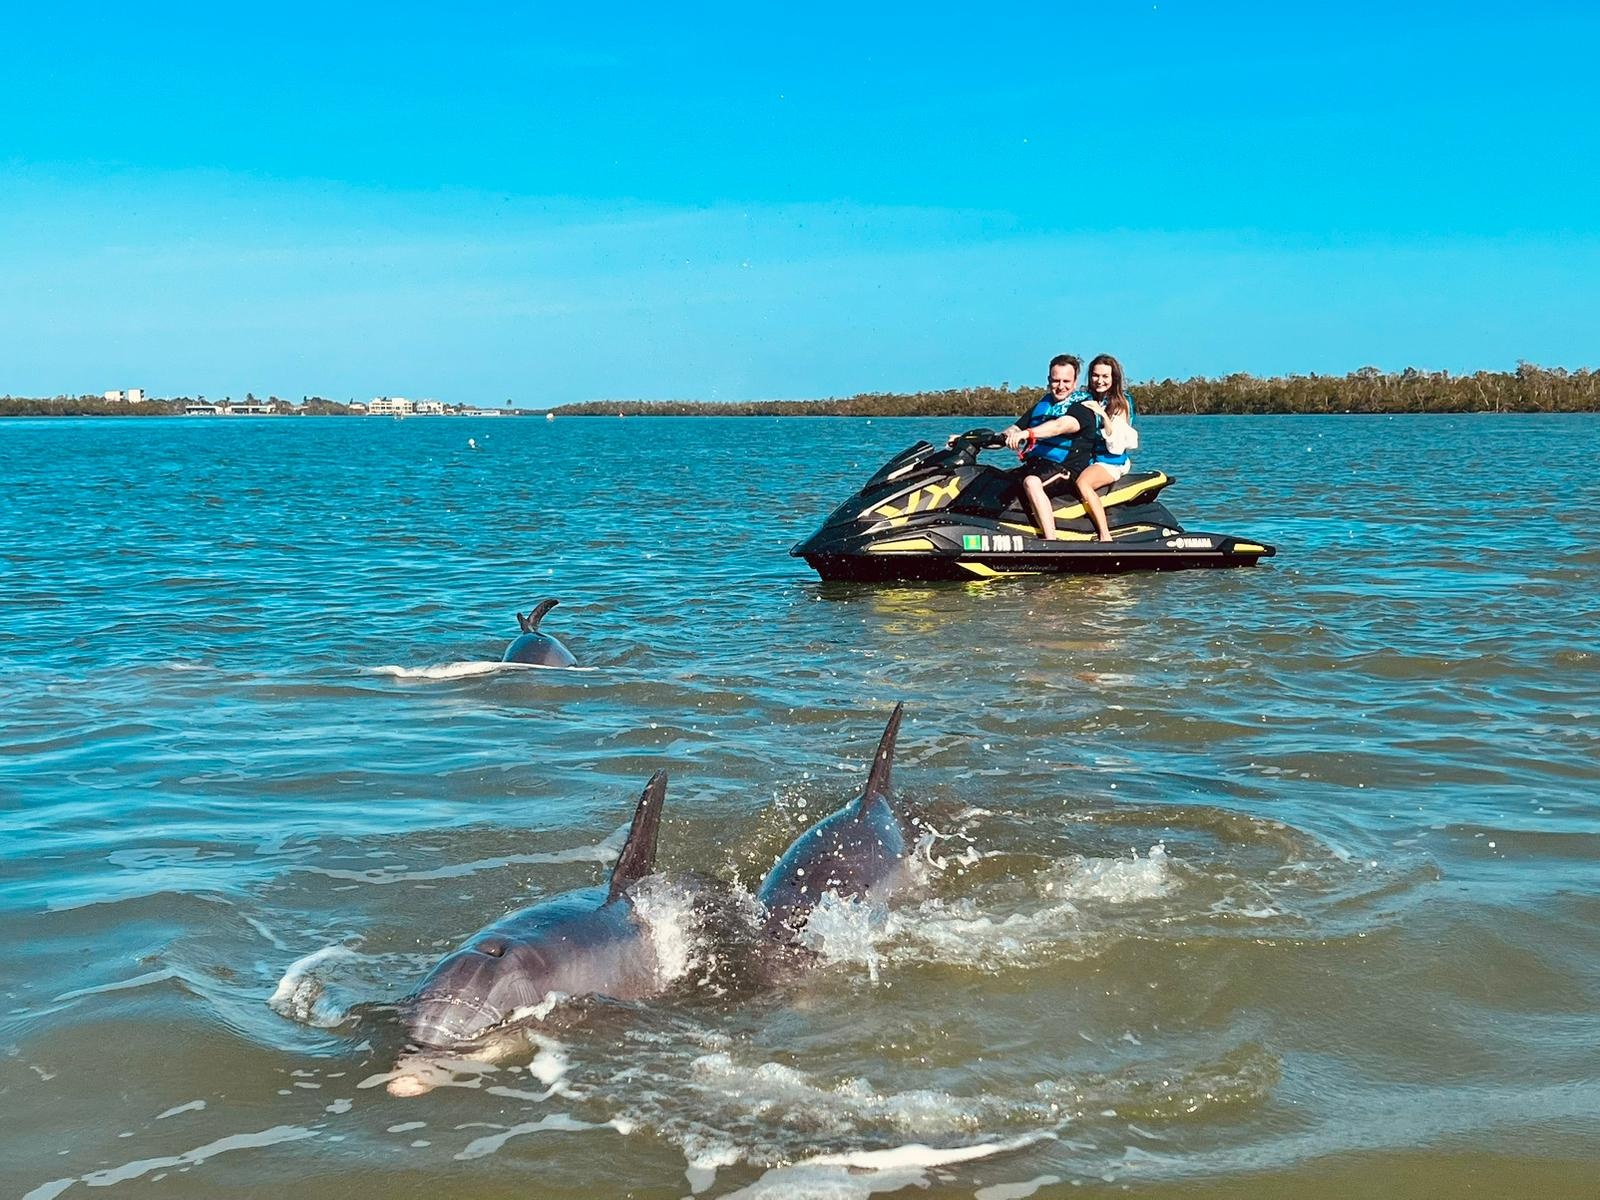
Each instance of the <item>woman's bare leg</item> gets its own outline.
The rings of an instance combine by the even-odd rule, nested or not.
[[[1033,475],[1027,475],[1024,480],[1024,491],[1032,514],[1044,540],[1051,541],[1055,540],[1056,532],[1052,503],[1047,495],[1040,477]]]
[[[1083,470],[1076,479],[1077,490],[1096,528],[1099,542],[1108,542],[1112,540],[1101,500],[1096,489],[1114,481],[1116,477],[1104,464],[1094,463]]]

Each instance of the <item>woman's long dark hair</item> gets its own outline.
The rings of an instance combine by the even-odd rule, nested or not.
[[[1120,363],[1115,357],[1108,354],[1101,354],[1092,359],[1085,374],[1085,380],[1092,380],[1093,368],[1104,363],[1111,368],[1112,376],[1111,388],[1104,398],[1103,403],[1108,416],[1120,415],[1129,416],[1130,410],[1124,387],[1124,372]],[[1102,398],[1094,395],[1090,386],[1091,397],[1098,400]]]

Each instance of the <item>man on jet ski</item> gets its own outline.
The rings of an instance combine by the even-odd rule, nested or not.
[[[1064,490],[1093,459],[1097,422],[1094,412],[1084,404],[1090,394],[1075,388],[1081,363],[1077,356],[1062,354],[1049,361],[1048,390],[1018,421],[1001,432],[1008,448],[1017,451],[1023,462],[1010,473],[1019,483],[1035,522],[1046,541],[1055,541],[1056,531],[1051,495]]]

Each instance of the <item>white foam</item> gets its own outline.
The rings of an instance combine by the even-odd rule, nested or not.
[[[541,664],[495,661],[462,661],[421,667],[407,667],[396,665],[388,665],[371,668],[370,673],[403,680],[445,681],[489,675],[505,672],[538,671],[591,672],[597,668],[580,666],[560,667]]]
[[[582,1131],[616,1127],[611,1122],[596,1124],[575,1119],[568,1114],[550,1114],[537,1121],[512,1126],[498,1133],[475,1139],[453,1157],[458,1160],[471,1160],[488,1156],[499,1150],[512,1138],[542,1131]]]
[[[89,1172],[77,1178],[90,1187],[104,1187],[131,1180],[161,1169],[176,1167],[184,1168],[202,1163],[217,1155],[231,1151],[264,1147],[318,1136],[318,1131],[297,1126],[281,1125],[257,1132],[233,1135],[216,1140],[181,1154],[135,1161],[116,1167]],[[33,1200],[58,1195],[77,1179],[52,1181],[27,1194]]]
[[[208,1105],[205,1099],[197,1099],[192,1101],[169,1108],[156,1116],[155,1120],[161,1120],[187,1112],[204,1110]]]
[[[836,892],[830,891],[823,895],[808,917],[801,938],[802,944],[816,953],[824,964],[857,963],[865,966],[871,979],[877,982],[882,957],[878,944],[887,936],[889,915],[884,906],[855,898],[841,898]]]
[[[634,912],[643,923],[649,935],[655,958],[659,982],[664,988],[685,977],[701,954],[705,941],[702,920],[689,889],[662,876],[656,875],[645,878],[630,892],[629,898]]]
[[[406,680],[426,680],[433,681],[458,679],[497,673],[503,669],[527,669],[527,664],[508,664],[495,661],[465,661],[417,668],[389,665],[372,668],[370,673]]]
[[[978,1160],[1023,1148],[1053,1134],[1037,1134],[1001,1141],[941,1149],[914,1143],[888,1149],[816,1156],[787,1166],[770,1169],[750,1186],[728,1194],[723,1200],[789,1200],[798,1195],[812,1200],[861,1200],[875,1193],[896,1191],[910,1187],[927,1188],[931,1182],[927,1172],[933,1168]]]
[[[796,1165],[839,1165],[861,1170],[879,1171],[912,1168],[920,1169],[976,1160],[1024,1147],[1048,1135],[1039,1134],[998,1142],[992,1142],[969,1146],[939,1149],[916,1143],[909,1144],[885,1150],[852,1152],[815,1156]]]
[[[319,969],[330,962],[350,961],[362,957],[344,945],[329,945],[300,958],[287,969],[267,1002],[274,1011],[289,1019],[318,1028],[332,1028],[342,1024],[348,1015],[348,1010],[328,997],[326,983]]]
[[[815,939],[814,948],[829,962],[861,962],[875,979],[881,962],[934,962],[991,969],[1037,965],[1060,960],[1065,943],[1092,944],[1081,905],[1132,904],[1162,897],[1180,887],[1164,847],[1156,844],[1143,859],[1136,854],[1127,859],[1073,858],[1041,878],[1043,906],[998,916],[972,896],[945,902],[937,898],[880,913],[866,907],[823,903],[807,924]]]
[[[514,1009],[505,1017],[504,1024],[508,1026],[520,1026],[532,1022],[542,1022],[557,1006],[571,998],[566,992],[549,991],[537,1004]]]
[[[685,1173],[693,1194],[699,1194],[714,1185],[717,1169],[736,1164],[742,1160],[742,1152],[732,1142],[720,1140],[710,1141],[695,1138],[695,1144],[684,1146],[687,1164]]]
[[[887,931],[898,940],[893,957],[909,962],[930,962],[995,969],[1002,967],[1023,967],[1061,959],[1061,943],[1081,933],[1080,911],[1070,903],[1061,903],[1031,912],[1017,912],[996,919],[969,898],[948,902],[929,900],[916,909],[891,913]]]
[[[1063,1177],[1045,1174],[1026,1181],[993,1185],[976,1190],[973,1200],[1025,1200],[1042,1188],[1061,1182]]]
[[[550,1039],[529,1035],[539,1048],[533,1059],[528,1065],[529,1072],[542,1083],[550,1088],[566,1076],[570,1069],[570,1061],[562,1045]]]
[[[1154,899],[1166,895],[1177,887],[1164,845],[1158,843],[1151,847],[1146,858],[1140,859],[1136,850],[1129,859],[1082,858],[1071,861],[1064,872],[1052,876],[1046,883],[1045,892],[1068,899],[1105,901],[1112,903],[1130,903]]]
[[[753,1065],[739,1062],[728,1052],[715,1052],[697,1057],[690,1065],[689,1081],[706,1096],[708,1104],[755,1112],[781,1123],[786,1112],[803,1115],[806,1122],[845,1137],[857,1134],[863,1125],[887,1125],[911,1135],[926,1137],[959,1136],[997,1112],[997,1102],[989,1096],[966,1098],[942,1091],[919,1089],[881,1094],[862,1077],[820,1082],[794,1067],[769,1061]]]

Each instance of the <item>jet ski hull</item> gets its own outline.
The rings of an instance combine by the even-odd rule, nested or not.
[[[862,550],[858,552],[805,551],[798,545],[790,553],[805,560],[823,581],[877,582],[959,580],[970,582],[1006,577],[1064,573],[1105,574],[1133,572],[1248,567],[1276,553],[1273,547],[1224,535],[1181,533],[1173,537],[1144,541],[1060,543],[1054,550],[1036,539],[1016,539],[1036,543],[1038,548],[997,551],[918,549]]]

